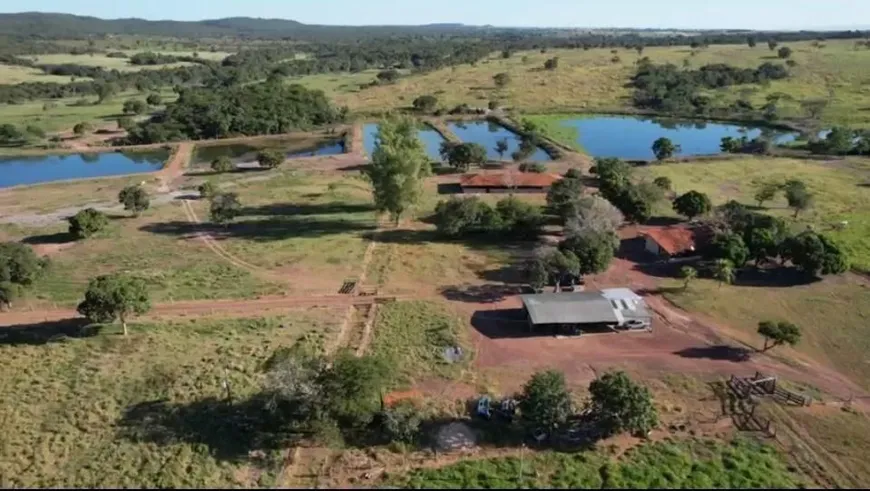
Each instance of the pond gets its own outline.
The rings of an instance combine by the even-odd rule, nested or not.
[[[498,124],[486,121],[473,121],[471,122],[450,122],[446,125],[464,142],[471,143],[477,143],[485,147],[489,160],[510,160],[513,153],[518,150],[521,140],[517,134]],[[535,152],[526,160],[543,161],[551,160],[550,156],[541,148],[537,148]],[[503,139],[507,141],[508,149],[502,156],[495,149],[498,141]]]
[[[80,179],[122,175],[157,171],[162,168],[169,155],[167,150],[157,150],[142,152],[112,152],[41,156],[0,156],[0,188],[13,186],[43,183],[71,179]]]
[[[434,161],[441,161],[440,150],[441,144],[444,140],[438,132],[427,126],[425,126],[418,131],[418,136],[423,143],[428,157]],[[368,123],[363,126],[363,142],[366,153],[371,156],[374,150],[376,137],[379,129],[379,125],[375,123]]]
[[[323,141],[301,140],[297,139],[289,140],[276,139],[263,141],[262,144],[248,144],[240,143],[197,146],[192,161],[192,167],[197,168],[208,167],[213,160],[224,156],[228,157],[236,164],[255,162],[257,153],[263,150],[277,150],[285,153],[288,158],[292,158],[344,154],[344,145],[342,140],[331,140]]]
[[[727,137],[739,138],[745,135],[750,139],[756,138],[764,131],[771,132],[775,143],[780,144],[795,140],[797,134],[774,130],[749,127],[743,125],[697,121],[684,121],[626,116],[599,115],[587,117],[567,118],[558,123],[577,131],[576,141],[587,154],[593,157],[616,157],[629,160],[650,160],[656,158],[651,149],[654,141],[661,137],[667,137],[682,148],[679,156],[709,155],[721,153],[720,146],[722,138]]]

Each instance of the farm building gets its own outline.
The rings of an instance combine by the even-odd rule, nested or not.
[[[645,240],[645,249],[649,252],[657,256],[668,257],[674,257],[694,253],[696,249],[696,243],[697,239],[695,230],[686,227],[678,226],[671,226],[669,227],[647,227],[642,230],[641,233]]]
[[[460,185],[463,193],[505,193],[509,192],[526,193],[546,193],[553,184],[562,178],[557,174],[522,172],[499,172],[497,173],[469,174],[461,176]]]
[[[545,329],[574,331],[592,327],[636,329],[649,329],[651,325],[651,314],[641,296],[625,288],[616,288],[597,291],[590,291],[571,293],[549,293],[520,295],[531,330]]]

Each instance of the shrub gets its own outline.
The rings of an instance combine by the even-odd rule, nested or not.
[[[73,216],[68,218],[69,224],[69,233],[77,239],[82,239],[90,237],[104,229],[108,225],[109,221],[107,215],[93,208],[88,208],[78,212]]]

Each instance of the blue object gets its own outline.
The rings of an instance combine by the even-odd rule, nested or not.
[[[157,171],[162,168],[169,155],[166,150],[159,151],[127,153],[114,152],[45,156],[26,156],[0,157],[0,188],[65,180],[91,178]]]

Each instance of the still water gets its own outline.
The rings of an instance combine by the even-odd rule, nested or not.
[[[0,156],[0,188],[21,185],[34,184],[64,180],[103,177],[156,171],[162,168],[170,153],[165,150],[142,152],[117,152],[91,153],[45,156]]]

